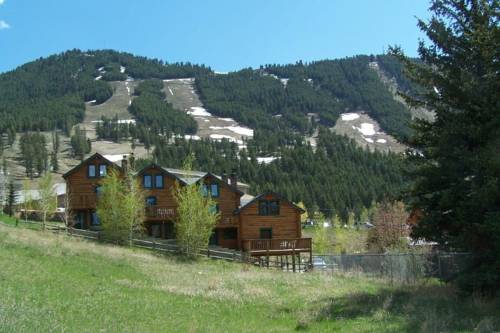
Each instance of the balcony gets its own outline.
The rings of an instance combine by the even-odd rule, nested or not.
[[[262,256],[285,255],[291,255],[298,254],[303,252],[312,253],[312,238],[297,238],[295,239],[258,239],[242,240],[242,246],[243,250],[253,256]]]
[[[175,209],[171,208],[150,207],[146,207],[145,212],[146,217],[149,218],[170,219],[175,217],[176,213]]]

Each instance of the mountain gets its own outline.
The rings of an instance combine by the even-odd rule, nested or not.
[[[382,79],[381,73],[408,93],[415,89],[402,73],[401,65],[388,56],[358,56],[350,58],[284,65],[267,65],[225,74],[214,73],[209,67],[184,63],[169,64],[162,61],[109,50],[95,51],[72,50],[28,63],[12,71],[0,75],[0,130],[2,146],[10,146],[4,154],[18,170],[16,176],[21,177],[20,165],[25,165],[29,154],[22,154],[12,136],[15,132],[55,130],[73,136],[71,143],[67,136],[62,137],[63,149],[39,155],[62,159],[60,173],[77,162],[76,150],[81,154],[89,149],[117,156],[135,150],[139,165],[153,159],[166,166],[179,167],[188,154],[194,153],[196,157],[195,168],[221,173],[235,169],[243,180],[251,185],[254,192],[275,188],[294,201],[303,201],[309,210],[320,210],[329,216],[337,214],[346,219],[351,212],[358,216],[374,202],[397,195],[405,183],[402,171],[404,161],[398,153],[404,150],[402,143],[410,136],[412,112],[395,97],[393,89]],[[40,161],[40,171],[53,168],[51,163]],[[53,149],[48,138],[45,149]],[[75,124],[86,131],[75,131]]]

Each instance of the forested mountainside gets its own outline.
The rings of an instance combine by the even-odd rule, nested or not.
[[[209,69],[201,66],[184,63],[166,64],[162,61],[109,50],[83,52],[79,50],[72,50],[25,64],[12,71],[0,75],[0,134],[12,129],[16,131],[35,130],[51,130],[55,128],[67,131],[75,124],[83,120],[85,109],[84,102],[94,100],[98,103],[102,103],[113,95],[113,90],[106,80],[125,80],[128,75],[135,78],[157,78],[161,79],[196,76],[202,73],[209,73]]]
[[[192,167],[217,173],[236,171],[241,180],[250,184],[254,193],[270,190],[281,193],[295,202],[303,201],[308,209],[317,211],[319,209],[327,216],[337,215],[345,220],[351,212],[359,216],[364,208],[368,208],[374,203],[390,197],[396,197],[405,185],[403,174],[404,162],[401,155],[391,153],[385,154],[378,152],[371,153],[359,147],[352,141],[326,130],[320,130],[317,149],[313,150],[311,146],[303,144],[292,147],[283,148],[279,158],[268,164],[259,164],[257,151],[253,149],[239,151],[236,144],[225,141],[221,142],[176,140],[174,144],[168,144],[162,139],[162,143],[157,144],[153,154],[155,159],[159,164],[174,167],[182,167],[182,161],[192,152],[197,158]],[[139,161],[140,165],[144,165],[149,161]]]
[[[101,105],[116,93],[108,81],[135,81],[133,93],[127,85],[128,110],[134,121],[121,121],[116,117],[93,122],[98,140],[129,141],[134,146],[142,144],[151,155],[149,159],[167,167],[180,167],[188,154],[196,155],[195,168],[218,173],[235,169],[241,180],[250,184],[253,193],[271,189],[282,193],[292,200],[304,202],[309,210],[320,210],[328,216],[336,214],[345,219],[351,213],[359,215],[374,202],[397,195],[405,184],[403,173],[404,161],[400,155],[368,151],[359,147],[356,143],[331,131],[340,115],[346,112],[364,112],[376,119],[384,130],[403,140],[410,135],[409,123],[411,115],[404,105],[396,101],[370,65],[374,62],[406,91],[414,89],[402,74],[401,65],[392,58],[384,56],[361,56],[337,60],[327,60],[304,64],[300,62],[292,65],[269,65],[256,69],[247,69],[227,74],[216,74],[207,67],[182,63],[171,64],[114,51],[88,51],[74,50],[29,63],[0,76],[0,134],[9,134],[0,141],[0,147],[12,144],[14,132],[61,130],[74,133],[71,141],[75,157],[91,152],[90,142],[83,131],[76,130],[74,125],[82,122],[85,115],[85,105]],[[253,137],[240,144],[226,140],[186,140],[183,136],[197,134],[197,123],[186,110],[177,110],[166,99],[163,79],[194,77],[194,88],[207,111],[217,117],[231,118],[255,130]],[[57,170],[52,164],[57,163],[57,149],[52,152],[44,151],[35,172],[30,171],[29,176],[34,177],[46,170]],[[307,145],[304,137],[316,137],[316,146]],[[23,138],[24,147],[32,141]]]
[[[380,66],[404,86],[405,91],[413,88],[402,74],[402,66],[395,60],[387,56],[358,56],[344,59],[319,61],[308,64],[298,63],[291,65],[268,65],[256,70],[249,69],[223,75],[202,76],[197,81],[197,87],[205,106],[212,112],[221,116],[232,117],[246,125],[256,129],[256,137],[273,137],[275,142],[285,141],[291,129],[303,134],[311,132],[313,127],[320,125],[332,127],[342,112],[363,111],[378,121],[384,130],[401,140],[405,141],[410,134],[411,112],[402,104],[397,102],[375,72],[369,66],[370,62],[380,62]]]

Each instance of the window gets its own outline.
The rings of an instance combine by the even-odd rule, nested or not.
[[[156,188],[160,189],[164,187],[163,182],[163,175],[156,175],[155,178],[155,188]]]
[[[217,214],[220,210],[219,208],[219,204],[214,204],[216,205],[211,205],[213,206],[209,207],[209,212],[213,214]]]
[[[146,206],[150,207],[151,206],[156,206],[157,204],[157,197],[153,196],[150,196],[146,198]]]
[[[144,188],[148,188],[148,189],[152,188],[152,176],[150,175],[144,175],[143,178],[143,184]]]
[[[259,215],[263,216],[278,215],[280,214],[280,205],[278,200],[260,200],[259,203]]]
[[[96,177],[96,166],[92,164],[89,164],[88,167],[88,176],[89,178],[93,178]]]
[[[97,185],[95,188],[95,192],[96,192],[98,198],[101,197],[102,193],[103,192],[102,187],[101,185]]]
[[[263,239],[272,239],[272,228],[261,228],[260,231],[260,238]]]
[[[218,184],[214,183],[216,184],[204,184],[202,187],[203,196],[207,196],[210,194],[211,197],[219,197],[219,188]]]
[[[225,228],[227,229],[223,229],[223,236],[225,240],[232,240],[237,239],[237,229],[235,228]]]
[[[210,186],[211,196],[214,197],[218,197],[219,195],[219,189],[218,184],[211,184]]]
[[[92,226],[96,226],[100,225],[100,222],[98,216],[96,212],[92,212],[91,217],[91,224]]]
[[[104,164],[100,164],[99,167],[99,177],[105,177],[107,174],[107,166]]]

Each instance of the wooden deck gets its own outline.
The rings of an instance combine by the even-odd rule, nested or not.
[[[294,239],[258,239],[242,240],[243,250],[253,256],[264,256],[287,255],[292,255],[305,252],[310,253],[312,252],[312,238],[298,238]]]

